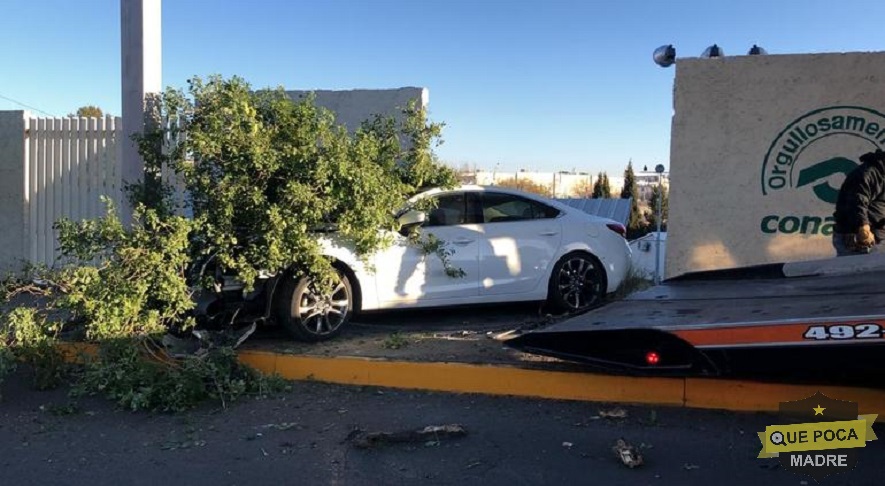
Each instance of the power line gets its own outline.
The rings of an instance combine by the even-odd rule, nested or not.
[[[51,117],[55,116],[51,114],[32,106],[23,103],[13,99],[0,94],[0,98],[10,101],[28,109],[33,110],[42,114]]]

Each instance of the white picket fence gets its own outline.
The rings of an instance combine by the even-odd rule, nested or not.
[[[26,181],[25,195],[26,221],[29,245],[28,259],[31,264],[54,266],[59,257],[57,233],[52,226],[62,218],[78,221],[103,217],[106,210],[100,196],[107,196],[118,210],[124,207],[124,184],[121,177],[120,150],[123,135],[121,118],[108,116],[103,118],[25,118],[24,177]],[[185,202],[183,181],[170,169],[163,167],[162,179],[173,187],[173,200],[180,205]],[[188,215],[187,210],[180,210],[179,214]]]
[[[30,246],[29,257],[31,263],[52,266],[58,257],[57,235],[52,225],[60,219],[67,218],[76,221],[100,217],[106,211],[99,196],[108,196],[119,208],[123,197],[118,148],[121,135],[121,119],[108,116],[103,118],[25,118],[25,176],[26,182],[25,199]]]

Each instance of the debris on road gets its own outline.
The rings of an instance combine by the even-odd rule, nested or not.
[[[445,340],[462,341],[474,341],[479,339],[479,334],[477,331],[465,330],[460,330],[460,331],[440,333],[434,333],[429,336],[433,339]]]
[[[166,355],[174,359],[181,359],[193,356],[201,357],[206,355],[211,348],[227,346],[236,348],[252,335],[257,328],[257,324],[253,323],[239,327],[232,327],[221,330],[192,330],[190,336],[177,337],[171,334],[164,335],[161,340],[162,350]]]
[[[295,427],[301,428],[299,424],[295,422],[283,422],[281,423],[275,423],[262,425],[261,428],[266,429],[273,429],[277,430],[282,431],[288,430]]]
[[[622,408],[619,407],[608,410],[599,410],[599,416],[605,418],[611,418],[622,419],[627,417],[627,411]]]
[[[450,425],[428,426],[422,429],[396,432],[366,432],[358,429],[353,431],[348,435],[348,439],[355,447],[362,448],[369,448],[377,446],[398,443],[422,443],[426,445],[430,442],[438,443],[443,439],[462,437],[468,434],[462,425],[455,424]]]
[[[641,454],[637,449],[637,448],[629,444],[625,439],[622,438],[617,440],[612,449],[622,464],[632,469],[643,465],[643,458]]]
[[[488,338],[499,341],[504,341],[510,339],[519,335],[521,330],[515,329],[511,329],[506,331],[498,332],[494,332],[490,331],[486,333]]]

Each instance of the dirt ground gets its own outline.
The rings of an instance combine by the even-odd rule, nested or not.
[[[357,316],[337,338],[323,343],[302,343],[292,340],[280,327],[270,326],[260,329],[243,345],[242,349],[255,349],[307,355],[384,358],[397,360],[498,364],[514,364],[529,366],[539,363],[555,363],[558,367],[569,366],[556,360],[529,355],[503,347],[504,334],[531,330],[563,318],[545,314],[540,303],[519,303],[503,305],[468,306],[458,308],[430,309],[368,313]]]

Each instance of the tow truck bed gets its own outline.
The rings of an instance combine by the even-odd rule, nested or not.
[[[801,380],[876,383],[885,383],[885,260],[877,255],[836,259],[798,264],[772,265],[736,270],[690,274],[540,330],[507,341],[508,346],[527,352],[557,357],[615,371],[636,374],[750,376],[763,379],[787,376]]]

